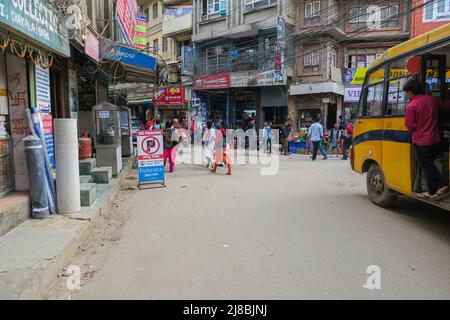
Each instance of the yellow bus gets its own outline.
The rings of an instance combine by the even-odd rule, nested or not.
[[[354,122],[353,146],[350,148],[349,155],[352,169],[360,174],[367,173],[366,181],[368,194],[371,201],[380,206],[387,207],[393,205],[399,195],[403,195],[424,201],[450,211],[450,195],[434,200],[419,198],[415,194],[427,191],[425,180],[422,170],[417,166],[414,156],[410,133],[405,124],[404,111],[409,102],[405,97],[402,87],[407,80],[414,77],[421,82],[425,94],[450,98],[447,84],[450,80],[450,23],[439,28],[398,45],[388,50],[371,65],[366,74],[361,93],[357,117]],[[449,185],[450,113],[440,112],[439,117],[439,129],[441,134],[440,155],[435,163],[443,175],[446,184]]]

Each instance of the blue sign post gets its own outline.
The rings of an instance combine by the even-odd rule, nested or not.
[[[136,135],[137,137],[137,147],[138,169],[138,182],[139,188],[142,184],[155,183],[160,183],[165,187],[164,168],[163,137],[163,133],[162,130],[139,130]]]
[[[105,53],[104,58],[111,60],[119,60],[123,63],[149,69],[156,70],[156,60],[155,58],[128,47],[117,45],[112,48],[112,49]]]

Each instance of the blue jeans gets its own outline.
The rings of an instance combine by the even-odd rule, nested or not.
[[[327,157],[327,155],[323,147],[322,142],[323,141],[320,141],[319,148],[319,149],[321,153],[324,157]]]

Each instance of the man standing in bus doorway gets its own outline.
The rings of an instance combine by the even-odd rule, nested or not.
[[[344,130],[343,129],[342,136],[344,140],[342,153],[343,157],[342,160],[347,160],[348,158],[348,153],[349,149],[352,144],[353,134],[353,125],[351,120],[348,120]]]
[[[428,187],[428,191],[417,195],[418,197],[435,199],[447,193],[449,188],[444,185],[443,178],[439,171],[433,163],[439,152],[439,147],[440,137],[438,125],[438,115],[439,109],[450,109],[450,100],[443,100],[437,97],[423,95],[420,82],[415,79],[410,79],[404,84],[403,89],[406,94],[406,98],[410,101],[405,111],[405,122],[406,126],[412,134],[412,141],[417,161],[424,171]]]
[[[313,145],[313,151],[312,160],[315,161],[317,156],[317,154],[321,146],[321,142],[324,136],[324,130],[317,117],[316,117],[312,125],[309,127],[308,132],[308,138],[310,138]],[[325,154],[323,160],[327,159]]]

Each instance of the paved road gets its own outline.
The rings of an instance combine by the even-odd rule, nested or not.
[[[224,171],[215,176],[198,166],[184,166],[168,177],[168,188],[135,192],[126,205],[130,215],[117,244],[107,255],[99,273],[86,284],[74,298],[81,299],[278,299],[309,299],[450,298],[450,213],[407,199],[400,199],[398,208],[387,210],[374,206],[366,197],[365,178],[351,171],[346,161],[336,160],[310,162],[306,156],[282,157],[279,174],[272,176],[260,176],[258,167],[248,165],[235,168],[232,176],[225,176]],[[369,265],[378,265],[381,270],[381,290],[370,290],[363,288],[368,276],[366,270]]]

